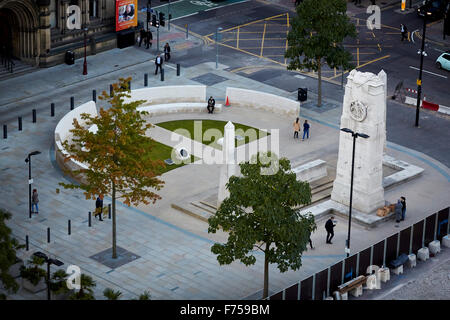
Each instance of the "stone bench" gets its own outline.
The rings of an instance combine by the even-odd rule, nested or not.
[[[353,296],[357,297],[361,295],[362,295],[362,289],[364,283],[365,285],[366,281],[366,276],[362,275],[343,284],[339,286],[338,287],[338,291],[342,298],[342,300],[346,300],[346,296],[349,291]]]
[[[320,159],[315,160],[296,167],[292,169],[292,172],[296,173],[298,181],[299,180],[310,182],[327,176],[326,162]]]
[[[427,261],[425,260],[429,259],[429,252],[428,248],[424,247],[420,249],[419,249],[417,254],[417,258],[422,261]]]
[[[443,237],[442,241],[442,245],[445,247],[450,248],[450,236],[448,235],[447,235]]]
[[[435,255],[442,250],[440,248],[440,244],[439,240],[435,240],[431,242],[430,242],[428,246],[429,250],[429,252],[433,255]]]
[[[150,116],[165,114],[176,113],[189,113],[196,112],[207,113],[207,102],[198,103],[194,103],[176,103],[158,104],[138,107],[137,110],[140,111],[144,111],[148,112]],[[214,113],[221,112],[222,108],[222,104],[216,104],[214,109]]]

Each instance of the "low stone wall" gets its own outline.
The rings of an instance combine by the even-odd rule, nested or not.
[[[81,125],[85,124],[85,121],[81,119],[81,114],[84,113],[90,114],[92,116],[97,116],[97,112],[96,105],[94,101],[90,101],[86,103],[79,106],[73,110],[67,113],[58,123],[55,129],[55,158],[60,168],[70,171],[82,169],[87,169],[87,166],[75,160],[64,161],[64,157],[68,155],[68,153],[62,145],[63,141],[67,140],[70,135],[70,130],[73,129],[73,120],[76,119]],[[76,178],[81,179],[81,176]]]
[[[159,104],[143,106],[136,109],[139,111],[144,111],[148,112],[150,117],[157,115],[161,115],[175,113],[207,113],[207,103],[206,102],[202,103],[179,103]],[[214,109],[214,113],[219,113],[222,109],[222,104],[216,104]]]
[[[291,170],[296,173],[297,179],[303,181],[311,182],[327,176],[327,171],[326,162],[320,159],[315,160],[296,167]]]
[[[300,110],[300,103],[290,99],[272,94],[263,92],[231,87],[227,87],[226,92],[226,96],[232,106],[247,107],[256,109],[260,109],[276,113],[293,117],[299,116]]]
[[[161,104],[181,102],[206,102],[206,86],[200,85],[188,85],[184,86],[166,86],[146,88],[131,90],[131,98],[126,98],[123,100],[127,103],[133,101],[140,100],[144,100],[148,101],[142,105],[144,106],[154,104]]]

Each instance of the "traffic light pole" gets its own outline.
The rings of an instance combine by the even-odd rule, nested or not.
[[[426,12],[424,15],[423,22],[423,28],[422,41],[420,55],[421,55],[420,60],[420,64],[419,77],[417,81],[418,88],[417,92],[416,118],[415,121],[415,127],[419,127],[419,114],[420,110],[421,94],[421,90],[422,72],[423,68],[424,50],[425,41],[426,23],[426,14],[427,16]]]
[[[170,8],[170,0],[169,0],[168,5],[168,31],[170,31],[170,19],[171,21],[170,17],[171,19]]]
[[[159,52],[159,25],[157,28],[157,52]]]

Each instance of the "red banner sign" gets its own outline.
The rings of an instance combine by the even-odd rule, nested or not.
[[[138,19],[137,0],[116,0],[116,31],[123,30],[132,27],[137,26]]]

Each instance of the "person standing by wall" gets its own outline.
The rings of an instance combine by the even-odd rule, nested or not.
[[[401,198],[402,208],[401,222],[402,221],[406,220],[405,219],[406,211],[406,199],[403,195]]]
[[[395,227],[399,227],[399,224],[401,220],[402,214],[402,204],[401,199],[398,199],[397,203],[395,207],[395,211],[396,223]]]
[[[308,140],[309,138],[309,132],[310,126],[306,119],[303,125],[303,136],[302,140],[304,140],[306,134]]]
[[[32,206],[32,210],[31,212],[36,214],[40,213],[38,211],[38,206],[39,200],[38,196],[37,189],[33,189],[32,198],[32,203],[31,201]]]
[[[327,232],[326,243],[328,244],[332,244],[331,240],[334,236],[334,226],[335,228],[334,216],[331,216],[330,219],[328,219],[325,225],[325,228]]]
[[[94,217],[96,218],[98,215],[100,221],[103,221],[102,217],[103,209],[103,195],[99,195],[97,199],[96,200],[96,209]]]
[[[294,140],[295,138],[299,139],[299,135],[300,127],[299,119],[297,116],[296,120],[293,125],[294,133]]]
[[[146,33],[146,49],[150,49],[148,48],[152,46],[152,42],[153,36],[152,38],[152,33],[149,28],[149,30]]]

